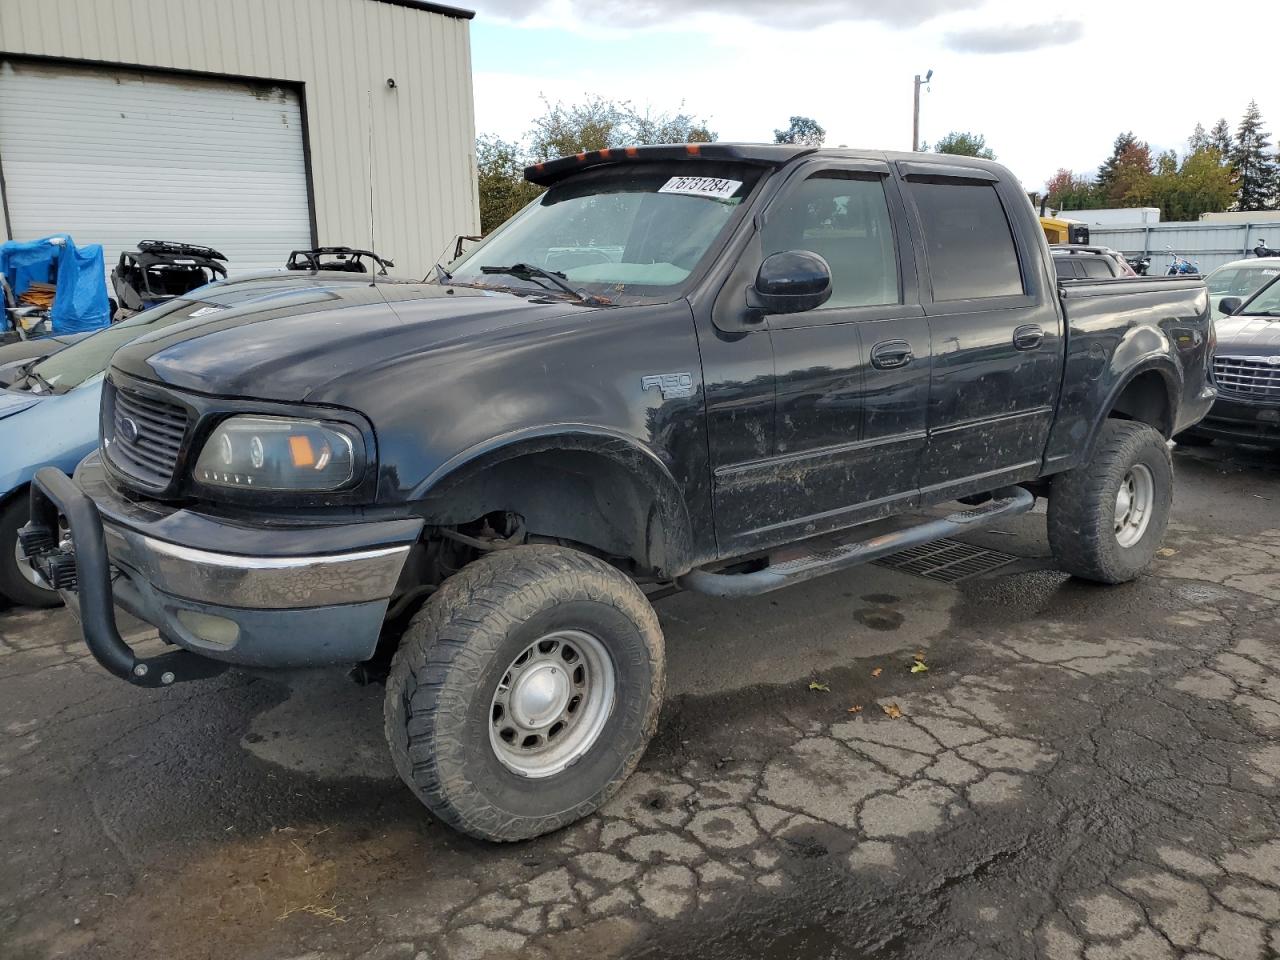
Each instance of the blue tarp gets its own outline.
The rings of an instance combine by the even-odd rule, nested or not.
[[[33,283],[56,283],[56,292],[50,318],[54,335],[95,330],[109,325],[110,317],[103,250],[99,243],[77,247],[70,236],[62,234],[31,241],[11,241],[0,244],[0,269],[16,295],[20,295]]]

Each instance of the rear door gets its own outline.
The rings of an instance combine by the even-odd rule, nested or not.
[[[899,164],[922,255],[922,297],[934,348],[928,408],[928,446],[920,479],[922,499],[932,503],[1038,475],[1059,392],[1063,358],[1062,332],[1055,296],[1042,265],[1043,249],[1028,242],[1035,215],[1016,184],[1004,184],[986,169],[903,161]]]

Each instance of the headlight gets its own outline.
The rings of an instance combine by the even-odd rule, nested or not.
[[[206,441],[193,471],[194,480],[204,485],[274,491],[331,491],[350,485],[363,465],[364,440],[355,429],[344,424],[314,420],[279,417],[236,415],[222,422]]]

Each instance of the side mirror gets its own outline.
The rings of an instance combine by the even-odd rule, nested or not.
[[[817,308],[826,302],[832,294],[831,272],[828,263],[818,254],[801,250],[775,253],[766,258],[760,267],[754,285],[747,290],[747,305],[768,314],[786,314],[803,312]]]
[[[1233,315],[1243,304],[1242,298],[1234,296],[1230,296],[1221,298],[1218,304],[1218,311],[1225,316]]]

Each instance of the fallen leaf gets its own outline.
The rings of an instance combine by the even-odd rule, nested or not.
[[[830,688],[828,684],[816,681],[811,681],[808,686],[810,691],[830,692]]]
[[[860,705],[855,705],[848,708],[847,712],[853,714],[857,714],[862,712],[864,706]]]
[[[897,719],[902,716],[902,712],[899,706],[895,703],[891,703],[882,706],[883,712],[891,719]]]
[[[1157,555],[1164,558],[1171,557],[1177,554],[1177,549],[1166,547],[1158,550]]]
[[[918,660],[910,667],[910,671],[912,674],[925,672],[929,669],[925,663],[919,660]]]
[[[873,678],[881,675],[883,668],[877,667],[871,671],[871,675]]]
[[[914,656],[915,661],[923,661],[927,658],[924,651],[917,651]]]

